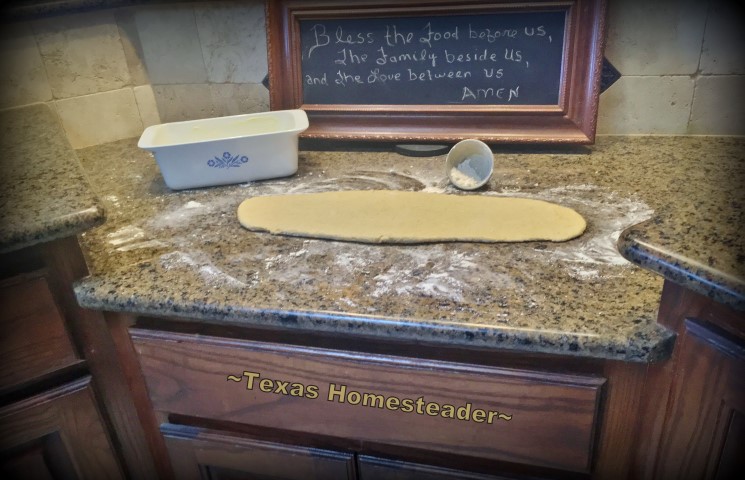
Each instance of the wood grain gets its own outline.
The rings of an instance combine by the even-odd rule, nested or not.
[[[181,334],[132,329],[131,333],[155,409],[164,412],[392,445],[583,472],[589,472],[599,396],[604,379],[600,378],[482,367],[404,358],[354,354],[337,351],[192,336]],[[339,392],[342,386],[351,391],[412,400],[464,407],[469,403],[471,411],[500,412],[510,417],[508,421],[495,415],[492,422],[446,418],[423,407],[416,413],[384,408],[371,400],[367,406],[350,396],[341,404],[338,396],[328,399],[332,388]],[[261,391],[257,385],[248,390],[247,371],[257,373],[262,377],[317,387],[318,398],[307,398]]]
[[[176,476],[179,480],[189,480],[233,478],[273,478],[287,480],[352,480],[356,478],[354,456],[350,453],[335,452],[321,449],[298,447],[254,440],[231,434],[192,427],[164,424],[161,429],[171,454]]]
[[[76,351],[68,334],[64,321],[51,293],[43,270],[32,274],[19,276],[3,281],[0,285],[0,366],[0,393],[6,392],[35,380],[53,371],[83,363]]]
[[[628,478],[633,462],[635,452],[639,442],[637,431],[639,419],[638,412],[642,401],[643,387],[645,383],[647,365],[612,361],[606,361],[604,373],[608,380],[604,390],[604,398],[602,404],[602,413],[599,431],[598,453],[593,470],[593,478],[614,480],[620,478]]]
[[[392,460],[360,455],[358,461],[359,480],[475,480],[511,480],[507,477],[472,473],[452,469],[436,467],[408,462]]]
[[[102,313],[81,308],[78,304],[72,289],[73,282],[87,275],[88,270],[76,237],[71,237],[41,245],[41,254],[49,272],[49,282],[50,288],[65,319],[77,348],[83,355],[92,375],[95,391],[103,408],[105,421],[112,426],[118,448],[117,453],[121,454],[129,476],[139,479],[165,478],[168,473],[167,462],[160,472],[148,443],[134,403],[133,394],[129,387],[111,334],[108,330]]]
[[[738,463],[739,455],[732,455],[732,451],[742,452],[745,447],[745,439],[738,427],[737,419],[745,413],[745,378],[741,375],[745,368],[743,353],[745,349],[745,313],[736,311],[667,280],[664,284],[658,322],[679,334],[672,356],[668,361],[649,365],[641,404],[637,446],[632,472],[633,478],[721,478],[725,471]]]
[[[706,338],[702,337],[701,325],[689,319],[686,323],[687,331],[682,340],[681,351],[672,387],[667,419],[659,447],[659,458],[655,474],[659,478],[714,478],[725,443],[727,431],[732,419],[745,414],[745,380],[742,375],[745,370],[745,356],[735,355],[714,346],[734,342],[709,324]],[[695,334],[690,333],[695,329],[700,330]]]
[[[90,383],[90,377],[85,377],[61,387],[4,407],[0,411],[0,451],[10,451],[26,444],[37,443],[56,447],[42,455],[46,459],[64,456],[63,462],[54,462],[41,471],[60,471],[54,466],[63,463],[70,463],[80,479],[125,479],[124,475],[119,466],[113,447],[97,409]],[[46,440],[56,435],[60,435],[61,443]],[[22,461],[18,468],[25,468]],[[34,466],[34,471],[40,470]]]
[[[104,314],[109,331],[115,346],[118,363],[124,376],[124,385],[129,391],[131,400],[139,421],[136,427],[136,439],[144,439],[144,443],[137,446],[143,448],[146,444],[150,453],[151,452],[158,478],[162,480],[173,478],[173,472],[165,443],[159,429],[160,422],[156,418],[155,412],[148,396],[144,379],[139,364],[137,356],[130,339],[128,329],[134,322],[134,317],[125,314],[106,312]]]

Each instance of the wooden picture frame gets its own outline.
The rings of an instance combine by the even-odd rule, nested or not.
[[[369,0],[351,2],[347,0],[268,0],[266,5],[270,100],[271,110],[302,108],[307,112],[311,123],[303,138],[371,141],[442,142],[458,141],[464,138],[477,138],[490,143],[544,143],[585,144],[594,143],[605,31],[605,0],[540,0],[519,3],[498,1],[409,0],[401,3],[389,1]],[[413,21],[420,17],[424,19],[450,17],[452,21],[482,17],[498,19],[505,14],[537,14],[561,11],[566,21],[563,25],[559,76],[548,80],[559,87],[556,102],[536,104],[452,104],[435,100],[426,104],[410,104],[347,100],[345,104],[328,101],[304,102],[304,82],[319,81],[319,77],[303,76],[303,54],[300,35],[308,35],[310,21],[317,34],[319,22],[364,22],[369,25],[375,22]],[[305,54],[308,70],[316,67]],[[418,85],[405,87],[415,92]],[[469,22],[469,35],[474,36]],[[333,40],[334,34],[324,31]],[[348,37],[336,37],[336,42]]]

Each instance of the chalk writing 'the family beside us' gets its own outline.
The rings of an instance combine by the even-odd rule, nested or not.
[[[336,48],[331,71],[315,75],[305,74],[303,80],[306,86],[336,86],[384,84],[398,82],[413,82],[424,83],[447,79],[468,79],[476,75],[486,79],[502,79],[508,72],[504,65],[519,65],[530,69],[530,61],[520,49],[508,46],[496,48],[493,44],[502,39],[534,38],[552,42],[552,37],[543,25],[504,29],[476,28],[470,23],[462,27],[457,25],[438,31],[429,22],[418,32],[400,30],[395,24],[385,26],[385,32],[348,32],[341,26],[330,30],[322,22],[311,26],[312,43],[307,50],[308,61],[316,50],[325,47]],[[497,88],[472,88],[464,84],[458,93],[462,101],[492,96],[509,102],[520,96],[520,85],[504,86]],[[454,51],[445,46],[461,40],[471,42],[471,47]],[[348,70],[344,67],[370,66],[369,71]]]

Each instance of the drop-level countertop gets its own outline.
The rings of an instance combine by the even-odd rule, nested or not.
[[[0,111],[0,253],[12,251],[36,244],[74,235],[99,224],[104,220],[103,207],[94,195],[85,179],[78,160],[68,141],[56,114],[45,104],[4,110]]]
[[[743,304],[743,240],[737,228],[743,224],[743,180],[745,140],[687,137],[605,137],[589,148],[549,151],[505,150],[495,156],[495,171],[488,188],[470,194],[456,191],[446,183],[444,157],[412,158],[381,152],[301,152],[299,173],[290,178],[225,187],[174,192],[167,189],[152,158],[137,148],[135,138],[77,151],[86,170],[108,210],[108,223],[82,236],[93,275],[75,286],[79,302],[88,308],[227,324],[238,324],[408,340],[432,344],[461,345],[586,356],[644,362],[664,358],[672,348],[673,335],[655,322],[663,278],[622,258],[615,247],[621,231],[639,223],[622,236],[623,254],[647,268],[671,275],[661,264],[675,258],[678,271],[691,271],[686,284],[701,280],[698,288],[739,309]],[[235,210],[243,199],[256,195],[326,191],[341,189],[395,189],[483,195],[508,195],[544,199],[577,209],[589,222],[584,236],[565,243],[535,242],[512,244],[449,243],[411,246],[373,245],[284,237],[246,231],[238,223]]]

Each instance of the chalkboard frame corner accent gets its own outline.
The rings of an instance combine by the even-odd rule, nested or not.
[[[309,139],[397,142],[454,142],[466,138],[478,138],[488,143],[553,144],[592,144],[595,140],[605,35],[606,0],[537,0],[519,3],[501,0],[486,2],[448,0],[408,0],[403,4],[382,0],[367,0],[351,3],[346,0],[268,0],[266,4],[267,44],[269,72],[270,109],[275,110],[301,108],[309,115],[310,127],[301,136]],[[567,13],[564,25],[558,100],[552,104],[506,105],[452,105],[445,103],[410,104],[369,103],[353,100],[346,103],[305,103],[303,95],[303,69],[300,22],[311,19],[322,21],[353,21],[361,18],[376,17],[393,19],[438,16],[460,16],[483,12],[499,15],[505,13],[539,13],[563,8]]]

